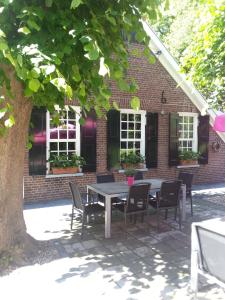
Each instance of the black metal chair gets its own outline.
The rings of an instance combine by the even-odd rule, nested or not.
[[[167,219],[167,214],[169,209],[174,209],[175,211],[175,221],[176,219],[177,213],[177,209],[179,209],[179,227],[181,230],[181,216],[179,198],[180,194],[180,190],[182,182],[177,180],[175,181],[166,181],[162,183],[161,188],[159,192],[156,192],[156,198],[154,199],[149,199],[149,203],[152,207],[156,209],[157,217],[157,226],[159,231],[160,212],[161,210],[165,210],[165,219]]]
[[[125,199],[124,206],[120,206],[119,204],[118,208],[119,210],[124,213],[125,223],[126,226],[127,222],[127,216],[133,216],[139,214],[143,215],[142,216],[142,221],[144,217],[145,212],[147,215],[148,211],[148,198],[149,192],[151,185],[148,183],[138,183],[138,184],[131,185],[129,190],[128,197]]]
[[[96,175],[96,179],[97,183],[104,183],[115,182],[115,179],[113,174],[109,173],[107,174],[98,174]],[[99,194],[98,193],[98,198],[99,202],[105,203],[105,197]],[[119,202],[118,199],[119,198],[114,197],[116,198],[112,198],[111,201],[112,204],[115,205]]]
[[[137,180],[143,180],[144,179],[143,176],[143,172],[139,171],[138,170],[134,176],[134,179]]]
[[[69,184],[72,196],[73,202],[72,208],[71,223],[71,228],[72,230],[73,224],[74,214],[75,210],[80,214],[82,215],[82,229],[81,236],[83,236],[83,230],[85,222],[89,216],[99,214],[105,211],[104,207],[97,203],[95,197],[94,199],[94,195],[85,193],[80,193],[78,187],[75,183],[69,182]]]
[[[192,193],[192,186],[193,178],[194,174],[189,173],[185,172],[180,172],[178,176],[178,180],[181,180],[184,185],[185,183],[186,187],[186,197],[189,197],[191,202],[191,216],[193,216],[193,210]]]

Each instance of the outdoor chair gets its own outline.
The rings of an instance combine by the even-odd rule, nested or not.
[[[75,211],[81,215],[82,217],[82,229],[81,236],[83,236],[83,231],[85,222],[90,216],[94,215],[99,214],[105,211],[104,207],[97,203],[95,198],[93,194],[84,193],[80,193],[78,187],[75,183],[69,182],[69,184],[72,196],[73,202],[72,206],[71,225],[71,229],[72,231],[74,215]]]
[[[200,274],[213,282],[218,284],[225,289],[225,261],[224,257],[225,249],[225,240],[224,229],[223,231],[223,235],[220,231],[222,227],[223,230],[224,221],[219,224],[211,229],[202,227],[199,223],[192,223],[192,243],[191,266],[191,287],[197,297],[198,287],[198,274]],[[217,227],[221,226],[221,228]]]
[[[155,199],[151,198],[149,199],[149,203],[152,207],[156,209],[157,217],[157,227],[159,231],[160,213],[161,210],[165,210],[165,219],[167,219],[167,214],[169,209],[174,209],[175,211],[175,221],[176,219],[177,213],[177,209],[179,209],[179,227],[181,230],[181,220],[180,203],[179,199],[180,193],[181,181],[175,180],[177,181],[166,181],[162,183],[160,191],[156,192],[156,197]]]
[[[193,216],[193,212],[192,195],[192,183],[194,174],[189,173],[185,172],[180,172],[178,178],[178,180],[181,180],[184,185],[185,183],[186,187],[186,197],[189,197],[191,202],[191,216]]]
[[[118,205],[118,209],[123,213],[124,213],[125,227],[127,223],[127,216],[131,216],[130,217],[134,216],[136,222],[136,216],[141,213],[142,219],[143,222],[145,212],[147,215],[148,211],[148,197],[151,184],[147,183],[137,183],[139,184],[134,184],[130,187],[127,198],[125,199],[123,198],[124,203],[123,207],[122,205]]]
[[[109,173],[107,174],[98,174],[96,175],[96,179],[97,183],[106,183],[115,182],[115,179],[113,174]],[[114,199],[113,197],[111,201],[112,205],[117,205],[119,202],[119,200],[116,196]],[[98,198],[99,202],[104,203],[105,203],[105,197],[102,195],[98,194]]]

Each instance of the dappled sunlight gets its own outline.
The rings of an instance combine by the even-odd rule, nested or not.
[[[0,284],[4,283],[5,290],[13,278],[16,288],[9,292],[25,299],[30,299],[32,291],[38,282],[39,289],[32,299],[49,298],[60,299],[66,296],[76,295],[85,299],[89,297],[109,299],[172,299],[192,300],[194,295],[190,293],[189,285],[190,277],[190,242],[191,222],[195,220],[202,220],[214,217],[225,217],[225,210],[221,209],[221,205],[212,203],[211,198],[214,192],[201,191],[195,194],[193,201],[194,207],[194,217],[190,213],[190,203],[187,202],[187,221],[182,224],[182,232],[175,220],[173,212],[169,213],[166,221],[163,214],[160,219],[160,229],[158,233],[156,215],[150,215],[143,223],[138,219],[136,224],[128,223],[125,228],[123,215],[113,212],[112,219],[112,239],[104,239],[104,215],[94,220],[90,219],[89,223],[84,230],[83,238],[81,238],[81,220],[79,215],[75,216],[73,231],[70,229],[71,207],[71,201],[55,201],[50,206],[44,203],[39,205],[27,205],[24,214],[28,232],[36,239],[46,241],[52,251],[47,259],[30,266],[18,268],[8,276],[0,278]],[[199,293],[199,299],[221,299],[221,289],[217,287],[212,288],[204,282]],[[23,289],[27,290],[22,295]],[[25,287],[29,285],[29,290]]]

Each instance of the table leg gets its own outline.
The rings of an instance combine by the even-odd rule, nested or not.
[[[191,242],[191,278],[190,283],[191,289],[195,292],[195,296],[197,295],[198,287],[198,241],[196,227],[193,223],[192,225]]]
[[[182,221],[185,221],[186,219],[186,185],[184,184],[183,183],[181,187],[182,195],[180,200],[181,210],[181,217]]]
[[[111,197],[109,196],[105,196],[105,238],[110,238],[111,236]]]

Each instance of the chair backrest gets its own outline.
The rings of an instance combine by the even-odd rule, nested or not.
[[[192,186],[192,183],[194,174],[185,172],[180,172],[178,176],[178,180],[181,180],[183,184],[184,183],[186,185],[186,189],[189,190],[191,190]]]
[[[76,183],[72,182],[69,182],[69,184],[72,196],[74,206],[79,209],[82,209],[82,201],[80,192]]]
[[[197,233],[200,252],[200,268],[202,269],[210,275],[213,276],[224,283],[225,283],[225,261],[224,257],[225,249],[225,236],[222,235],[210,230],[200,227],[202,226],[197,226],[196,229],[197,229]]]
[[[97,173],[96,178],[97,183],[102,183],[115,182],[115,179],[113,174],[98,174]]]
[[[137,180],[143,180],[143,172],[139,171],[134,175],[134,179]]]
[[[128,195],[127,203],[126,208],[126,212],[134,212],[140,210],[146,210],[148,205],[148,200],[149,192],[151,184],[147,183],[138,183],[140,184],[135,184],[131,186],[130,187]]]
[[[182,182],[178,180],[173,180],[175,181],[166,181],[162,183],[160,191],[160,206],[174,207],[179,205],[179,194]]]

